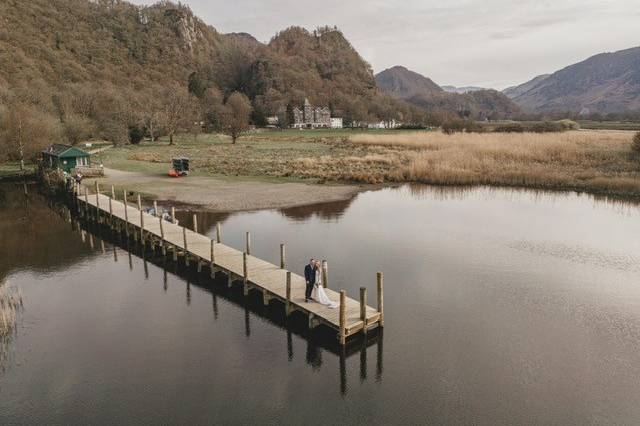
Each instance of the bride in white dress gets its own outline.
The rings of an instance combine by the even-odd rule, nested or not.
[[[329,298],[324,290],[323,283],[322,269],[320,266],[320,262],[316,261],[315,266],[315,281],[313,290],[311,295],[312,299],[321,304],[329,307],[333,309],[338,307],[338,303],[334,302]]]

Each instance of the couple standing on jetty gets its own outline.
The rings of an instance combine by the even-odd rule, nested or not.
[[[305,302],[307,302],[311,299],[323,305],[333,308],[337,308],[338,305],[329,298],[324,290],[323,283],[323,274],[320,261],[317,261],[312,258],[305,267],[304,273],[306,282],[305,297]]]

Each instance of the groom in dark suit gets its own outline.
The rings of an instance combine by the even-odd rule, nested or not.
[[[306,282],[305,297],[305,302],[308,302],[311,297],[312,292],[315,281],[316,275],[315,266],[315,262],[313,257],[305,267],[304,273]]]

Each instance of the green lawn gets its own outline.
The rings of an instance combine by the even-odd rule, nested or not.
[[[16,176],[21,174],[20,167],[20,162],[8,162],[0,165],[0,178],[5,177],[9,177]],[[24,173],[31,174],[35,172],[36,166],[32,164],[26,164],[25,167]]]

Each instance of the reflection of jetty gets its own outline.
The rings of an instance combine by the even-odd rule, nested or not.
[[[264,305],[268,305],[273,298],[284,303],[286,316],[297,310],[307,315],[309,328],[322,324],[338,332],[339,343],[345,345],[347,337],[361,332],[365,334],[371,329],[383,325],[383,280],[381,272],[377,274],[377,309],[366,304],[366,288],[360,288],[360,301],[347,298],[345,289],[338,292],[326,288],[327,295],[334,300],[339,300],[339,308],[335,309],[316,303],[305,303],[305,279],[285,269],[285,246],[280,245],[281,265],[277,266],[250,255],[250,234],[246,234],[246,248],[243,252],[222,244],[221,231],[218,223],[216,240],[197,233],[197,221],[194,220],[194,230],[174,224],[175,213],[171,217],[171,221],[143,212],[139,194],[137,208],[129,205],[124,191],[123,201],[117,200],[113,186],[110,195],[102,195],[96,182],[96,192],[90,196],[86,187],[81,194],[79,185],[74,186],[75,200],[79,202],[79,211],[87,218],[103,223],[140,241],[143,248],[160,249],[164,256],[170,251],[175,262],[181,255],[186,265],[192,260],[200,271],[203,265],[209,266],[212,276],[220,270],[226,274],[229,288],[236,281],[242,281],[245,297],[252,290],[262,291]],[[326,268],[323,275],[328,278]]]

